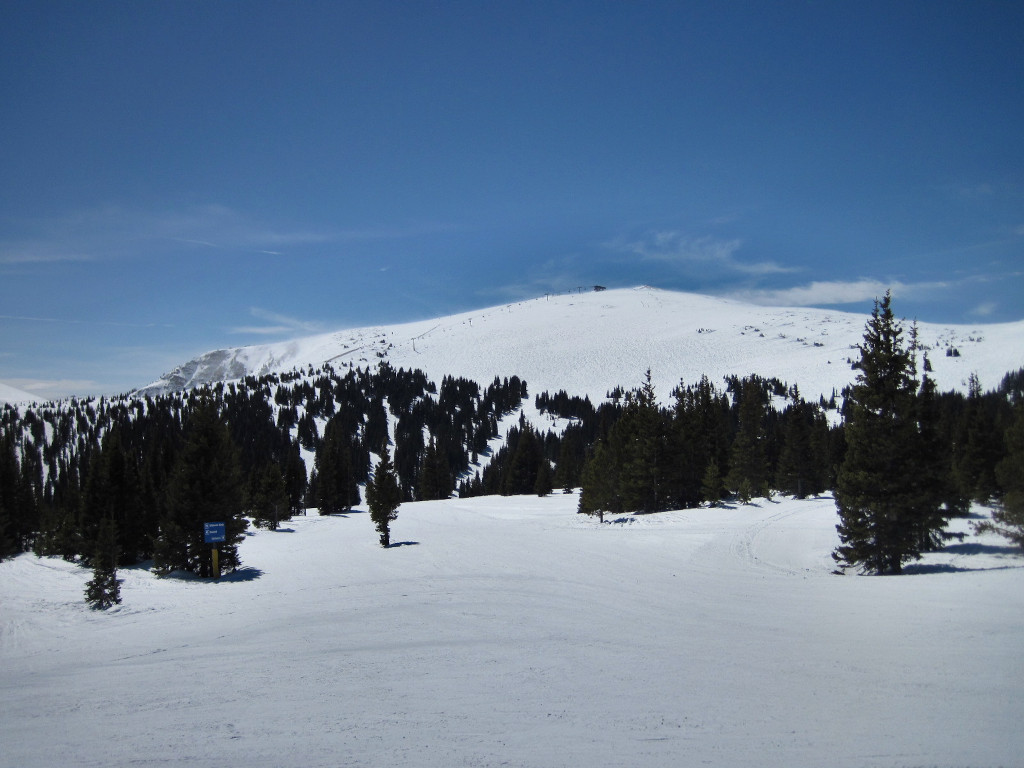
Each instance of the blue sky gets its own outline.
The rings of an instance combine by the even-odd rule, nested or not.
[[[1017,2],[504,2],[179,2],[3,0],[0,14],[0,380],[47,396],[125,391],[204,351],[354,326],[419,319],[595,284],[617,287],[642,284],[776,303],[870,311],[872,299],[891,286],[898,314],[929,321],[970,324],[1024,319],[1024,4]]]

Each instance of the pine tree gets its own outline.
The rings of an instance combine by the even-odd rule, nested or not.
[[[728,398],[717,391],[706,375],[697,384],[687,387],[680,386],[675,392],[676,403],[673,418],[672,460],[673,483],[679,501],[684,507],[696,506],[701,501],[719,501],[723,495],[722,476],[728,465],[728,454],[730,419]],[[717,488],[710,497],[704,484],[705,474],[713,463],[717,473]]]
[[[958,440],[955,473],[962,492],[967,498],[986,503],[998,491],[995,475],[995,465],[999,460],[1002,450],[1000,430],[996,428],[996,418],[983,395],[980,381],[975,373],[969,375],[967,406],[963,414],[960,439]]]
[[[584,465],[581,480],[581,491],[578,511],[583,514],[596,515],[603,524],[604,512],[616,514],[623,512],[623,504],[619,488],[619,476],[621,460],[617,446],[602,440],[595,446],[594,453]]]
[[[121,603],[120,590],[121,580],[117,578],[116,570],[118,545],[117,540],[116,525],[112,519],[106,518],[100,522],[96,539],[96,546],[91,558],[93,573],[92,579],[87,583],[85,591],[85,600],[94,610],[104,610]]]
[[[298,442],[290,441],[285,455],[283,475],[289,504],[289,516],[305,513],[303,501],[307,489],[308,481],[306,465],[302,458]]]
[[[584,453],[584,445],[581,436],[580,429],[570,426],[563,432],[560,442],[559,454],[552,482],[553,486],[564,489],[565,493],[570,493],[579,483],[581,468],[581,458]]]
[[[766,452],[764,423],[766,407],[761,386],[755,378],[749,378],[744,381],[739,406],[739,427],[733,442],[730,459],[730,470],[725,481],[726,486],[745,497],[744,503],[748,503],[753,496],[764,496],[768,494],[768,464]]]
[[[18,533],[21,513],[18,494],[20,471],[12,434],[6,433],[0,436],[0,559],[20,552],[22,548]]]
[[[623,460],[619,476],[620,492],[624,509],[633,511],[652,512],[665,508],[667,492],[665,467],[669,456],[667,445],[668,432],[666,420],[658,405],[649,368],[640,388],[628,394],[624,413],[613,429],[609,439],[620,443]]]
[[[82,499],[82,511],[80,522],[81,547],[86,560],[90,558],[95,547],[101,520],[109,519],[115,522],[118,544],[117,562],[121,564],[135,564],[151,552],[152,547],[145,514],[141,504],[141,484],[136,466],[124,446],[119,429],[113,428],[103,439],[100,450],[95,453],[90,463]]]
[[[723,487],[722,480],[717,462],[718,461],[712,460],[707,464],[702,480],[701,493],[702,499],[712,506],[717,506],[722,499]]]
[[[204,522],[225,522],[226,541],[218,545],[221,566],[231,571],[240,565],[237,550],[248,524],[243,515],[243,486],[237,451],[215,402],[208,398],[200,401],[192,410],[186,429],[186,442],[175,464],[166,497],[166,513],[160,524],[160,532],[156,547],[154,568],[160,575],[182,570],[205,576],[211,575],[211,546],[204,541]]]
[[[452,481],[448,461],[443,451],[439,450],[435,439],[431,438],[429,445],[425,451],[420,472],[417,496],[418,500],[436,500],[448,498],[452,490]]]
[[[902,342],[903,327],[894,319],[889,292],[876,304],[865,330],[860,359],[854,366],[859,372],[846,404],[846,455],[839,472],[835,496],[840,518],[837,528],[842,542],[832,556],[843,566],[860,566],[865,572],[900,574],[906,561],[919,558],[923,544],[934,536],[932,528],[940,519],[934,498],[922,493],[918,480],[923,470],[919,418],[912,354]]]
[[[372,478],[366,488],[367,502],[370,516],[380,537],[380,544],[386,548],[390,546],[390,523],[397,519],[397,511],[401,501],[401,492],[392,465],[388,450],[385,448],[381,458],[376,467]]]
[[[1015,419],[1005,433],[1006,454],[996,467],[996,477],[1003,494],[999,504],[993,514],[991,522],[987,521],[976,526],[979,531],[992,531],[1003,536],[1018,546],[1024,548],[1024,402],[1018,402],[1015,408]]]
[[[290,503],[284,478],[277,464],[268,464],[254,476],[253,487],[250,491],[250,512],[257,527],[276,530],[281,519],[290,516]]]
[[[523,423],[519,429],[519,436],[509,464],[508,470],[503,479],[502,495],[526,495],[534,492],[540,465],[543,459],[541,439],[531,425]]]
[[[782,418],[782,434],[783,440],[776,471],[776,486],[780,491],[801,499],[822,490],[818,470],[819,462],[815,454],[812,443],[812,431],[814,427],[816,408],[802,401],[791,404],[784,412]]]
[[[321,515],[339,514],[349,511],[360,499],[354,460],[355,447],[354,424],[346,412],[340,412],[327,422],[320,446],[316,453],[315,464],[317,476],[317,504]]]
[[[959,506],[952,470],[951,450],[938,433],[937,420],[936,386],[933,379],[925,372],[914,402],[914,415],[917,426],[917,433],[910,449],[913,453],[914,472],[908,479],[913,499],[912,520],[917,532],[919,552],[938,550],[942,543],[941,531],[945,528],[949,511]]]
[[[534,488],[535,493],[541,497],[549,495],[553,490],[553,473],[549,462],[546,457],[541,457]]]

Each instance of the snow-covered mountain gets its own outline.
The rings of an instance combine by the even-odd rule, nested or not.
[[[9,385],[0,381],[0,403],[23,403],[34,402],[39,399],[36,395]]]
[[[1017,669],[1024,603],[1024,568],[1019,549],[971,525],[993,511],[978,505],[949,525],[953,538],[897,579],[833,575],[837,514],[832,497],[759,499],[750,504],[618,516],[604,523],[578,513],[578,493],[545,496],[485,497],[404,503],[392,528],[394,547],[383,549],[362,504],[347,514],[297,516],[276,531],[252,530],[239,547],[244,567],[215,583],[179,574],[159,579],[144,565],[120,568],[123,604],[108,612],[89,611],[82,595],[90,571],[66,560],[23,554],[0,563],[0,767],[178,765],[191,768],[384,765],[408,768],[511,765],[543,768],[696,765],[810,768],[819,766],[1012,765],[1019,763],[1024,705]],[[324,363],[422,368],[434,381],[449,373],[488,383],[495,376],[520,375],[535,392],[560,389],[601,399],[609,387],[638,384],[649,366],[663,398],[679,380],[757,373],[799,384],[805,398],[847,385],[867,315],[804,309],[773,309],[647,288],[544,298],[421,323],[350,330],[279,344],[211,352],[148,387],[148,392]],[[987,388],[1024,364],[1024,323],[920,328],[940,388],[960,388],[973,371]]]
[[[849,360],[859,356],[853,347],[861,341],[868,314],[815,309],[767,307],[693,294],[642,287],[550,296],[430,320],[394,325],[354,328],[284,342],[211,351],[184,364],[138,391],[142,394],[159,394],[214,382],[324,364],[367,366],[386,360],[395,368],[420,369],[438,381],[447,373],[487,383],[496,376],[518,375],[527,381],[532,392],[565,390],[571,394],[600,399],[614,386],[636,387],[649,367],[659,395],[663,398],[681,381],[689,385],[705,374],[718,384],[723,376],[757,374],[798,385],[805,397],[826,396],[852,382]],[[955,325],[919,324],[920,339],[928,351],[939,390],[964,389],[970,373],[976,373],[985,389],[996,387],[1005,373],[1024,366],[1024,322],[1001,324]]]

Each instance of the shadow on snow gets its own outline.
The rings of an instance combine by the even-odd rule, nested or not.
[[[208,576],[200,576],[190,572],[178,570],[170,573],[162,577],[164,579],[186,581],[213,582],[244,582],[253,581],[261,577],[265,573],[260,569],[253,567],[246,566],[222,575],[218,580]]]
[[[1005,546],[993,545],[972,542],[951,544],[942,548],[939,552],[959,556],[968,557],[982,555],[1018,558],[1022,553],[1021,548],[1014,546]],[[957,573],[1015,569],[1024,568],[1024,562],[1014,565],[997,565],[986,567],[972,567],[947,563],[915,563],[906,565],[903,570],[904,574],[915,575],[942,573]]]

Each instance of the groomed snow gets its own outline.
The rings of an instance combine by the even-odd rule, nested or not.
[[[1021,646],[1024,629],[1024,559],[999,538],[969,535],[895,578],[832,575],[836,516],[832,499],[759,501],[749,506],[624,516],[604,525],[576,514],[576,496],[547,497],[493,497],[402,505],[391,539],[401,545],[382,550],[366,513],[292,519],[278,532],[255,531],[242,545],[243,570],[218,582],[155,577],[143,568],[121,570],[123,606],[106,613],[90,612],[81,597],[89,572],[60,560],[23,555],[0,564],[0,765],[5,766],[418,766],[779,766],[1019,766],[1024,745]],[[952,529],[970,532],[968,521],[955,521]]]

